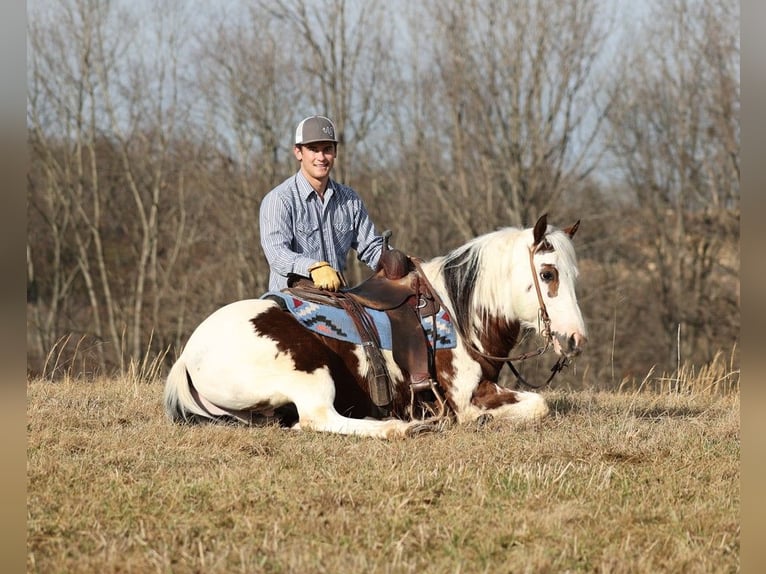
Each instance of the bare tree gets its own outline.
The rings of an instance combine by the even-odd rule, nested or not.
[[[424,13],[416,22],[433,22],[433,27],[418,31],[429,36],[426,54],[434,73],[419,76],[416,80],[426,82],[422,94],[429,102],[423,106],[427,130],[423,138],[428,160],[420,163],[420,169],[429,168],[430,192],[441,202],[450,221],[462,236],[470,236],[498,224],[526,224],[539,212],[553,209],[573,186],[585,179],[599,159],[595,142],[605,109],[594,96],[595,66],[608,31],[606,19],[596,17],[600,5],[597,0],[537,1],[470,0],[459,3],[426,2]]]
[[[633,226],[635,243],[632,261],[647,272],[650,279],[643,286],[651,292],[644,298],[659,315],[662,345],[668,361],[711,359],[715,352],[737,340],[738,305],[739,147],[739,78],[738,4],[730,2],[677,0],[657,3],[649,17],[641,50],[633,52],[616,83],[616,102],[609,116],[611,148],[635,197],[642,218]]]
[[[120,340],[110,286],[106,272],[100,232],[102,208],[100,195],[88,193],[99,182],[95,151],[98,130],[96,119],[100,111],[95,100],[96,88],[95,54],[98,27],[103,25],[104,13],[96,3],[59,3],[47,15],[37,11],[30,22],[31,82],[30,106],[28,115],[34,156],[42,158],[43,176],[38,179],[40,192],[32,201],[49,225],[55,246],[72,240],[78,276],[85,284],[91,309],[92,334],[97,341]],[[62,260],[57,256],[53,271],[56,277],[49,307],[51,313],[57,313],[66,292],[61,290],[61,277],[73,278],[72,271],[61,267]],[[99,362],[103,368],[105,362],[104,347],[97,345]],[[111,55],[121,48],[114,44]],[[95,265],[90,252],[96,252]],[[102,325],[105,313],[107,326]]]
[[[336,124],[338,138],[344,146],[336,166],[338,178],[345,181],[352,181],[357,151],[370,133],[389,97],[386,92],[389,80],[394,73],[390,50],[392,29],[385,2],[372,0],[362,3],[345,0],[332,0],[319,4],[305,0],[275,0],[260,2],[260,6],[275,18],[288,24],[291,49],[295,51],[300,71],[296,79],[303,96],[297,107],[304,106],[307,112],[296,111],[295,122],[310,113],[327,113]]]
[[[212,142],[221,161],[222,169],[216,170],[217,180],[208,182],[208,191],[218,197],[210,214],[217,220],[221,244],[230,248],[226,258],[230,263],[227,271],[236,281],[236,295],[241,298],[262,292],[267,286],[268,270],[259,243],[258,208],[261,198],[291,170],[290,133],[294,126],[294,111],[290,102],[300,101],[303,89],[295,71],[297,64],[293,50],[284,50],[284,39],[288,34],[285,25],[257,6],[251,6],[244,17],[232,22],[222,18],[212,29],[212,38],[203,35],[195,52],[195,85],[191,88],[199,97],[207,119],[204,128],[205,138]]]
[[[47,222],[55,244],[67,244],[74,254],[77,279],[83,282],[90,306],[89,319],[76,318],[78,328],[96,340],[101,368],[105,367],[108,358],[124,370],[127,359],[138,360],[149,348],[151,325],[145,316],[148,301],[151,320],[158,321],[164,269],[172,268],[173,259],[161,262],[158,256],[162,197],[171,185],[166,175],[178,118],[184,108],[176,90],[179,49],[178,22],[169,18],[175,14],[166,3],[155,7],[153,35],[118,5],[94,0],[63,0],[32,12],[30,20],[30,91],[28,119],[32,149],[40,173],[30,202]],[[70,264],[60,260],[53,265],[59,279],[50,300],[60,303],[67,294],[61,287],[75,280]],[[134,50],[136,36],[155,47],[151,50]],[[31,249],[30,268],[34,268],[35,252]]]

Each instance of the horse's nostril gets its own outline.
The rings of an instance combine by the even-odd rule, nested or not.
[[[587,341],[587,339],[582,335],[578,333],[570,335],[568,343],[570,350],[578,350],[582,349]]]
[[[576,333],[569,336],[567,340],[567,352],[566,354],[570,357],[577,357],[582,351],[582,349],[587,339],[578,333]]]

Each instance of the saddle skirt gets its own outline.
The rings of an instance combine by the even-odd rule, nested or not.
[[[284,308],[288,311],[306,328],[321,335],[359,345],[364,342],[355,325],[353,320],[343,308],[332,305],[319,303],[298,297],[291,293],[276,291],[269,291],[260,298],[280,298],[284,303]],[[421,317],[421,324],[429,342],[435,343],[434,349],[448,349],[456,347],[457,337],[455,329],[447,310],[441,307],[435,315]],[[396,333],[392,332],[391,323],[385,311],[364,307],[376,328],[380,339],[380,349],[391,350]],[[434,338],[434,327],[436,331]]]

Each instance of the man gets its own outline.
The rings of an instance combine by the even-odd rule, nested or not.
[[[384,245],[384,238],[377,233],[360,196],[350,187],[338,183],[329,177],[337,155],[337,140],[333,121],[323,116],[310,116],[300,122],[296,130],[293,152],[300,165],[298,172],[270,191],[264,198],[260,207],[260,223],[261,243],[270,267],[269,290],[278,291],[287,287],[298,277],[310,277],[318,288],[336,291],[346,284],[343,275],[347,255],[352,248],[356,250],[358,259],[376,271]],[[398,332],[397,343],[393,348],[394,359],[408,371],[413,390],[430,382],[428,342],[414,308],[412,314]]]
[[[309,116],[297,125],[293,152],[299,163],[299,171],[269,192],[260,205],[260,223],[261,243],[270,267],[269,289],[276,291],[287,287],[290,279],[296,276],[310,277],[317,287],[335,291],[346,284],[343,275],[347,255],[353,247],[359,259],[375,271],[383,246],[383,238],[377,233],[361,198],[354,190],[331,179],[330,174],[337,156],[337,143],[335,127],[331,120],[323,116]]]

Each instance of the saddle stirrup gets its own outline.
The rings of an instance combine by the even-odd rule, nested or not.
[[[415,419],[415,394],[429,389],[433,394],[437,404],[437,410],[435,411],[427,406],[423,408],[430,411],[433,417],[440,419],[444,417],[446,413],[446,408],[447,404],[434,381],[430,378],[410,384],[410,404],[409,409],[411,418]]]

